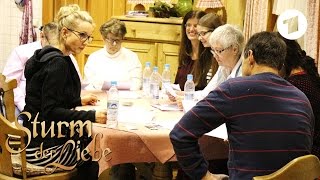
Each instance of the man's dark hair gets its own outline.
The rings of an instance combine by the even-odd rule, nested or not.
[[[252,36],[248,41],[245,47],[244,52],[244,58],[247,58],[249,55],[249,50],[253,51],[253,56],[257,64],[265,65],[280,70],[282,67],[285,61],[286,53],[286,46],[285,42],[274,33],[265,31],[263,32],[257,33]]]

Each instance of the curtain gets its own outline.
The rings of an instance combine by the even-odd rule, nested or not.
[[[247,0],[246,3],[246,7],[244,25],[244,31],[245,42],[254,34],[258,32],[265,31],[267,30],[267,23],[268,17],[269,5],[268,0]]]
[[[23,14],[22,19],[22,31],[21,31],[19,44],[25,44],[33,42],[37,40],[37,38],[35,30],[33,26],[33,22],[32,5],[32,1],[30,0],[24,0],[25,2]]]
[[[319,14],[320,8],[320,0],[307,0],[307,16],[308,26],[307,31],[305,35],[305,48],[307,55],[308,55],[315,59],[315,62],[318,68],[318,72],[320,73],[320,12]]]
[[[294,9],[299,11],[305,15],[306,18],[307,16],[307,5],[305,1],[306,0],[274,0],[272,13],[278,16],[285,11],[289,9]],[[292,30],[296,30],[298,26],[298,21],[296,21],[293,19],[287,21],[289,31]],[[300,45],[302,49],[306,49],[305,44],[305,36],[303,36],[295,40],[300,44]],[[275,24],[274,31],[278,31],[277,27]]]

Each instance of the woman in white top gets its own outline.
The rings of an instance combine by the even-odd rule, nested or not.
[[[228,24],[219,27],[213,31],[209,38],[209,42],[211,46],[211,51],[219,65],[217,72],[205,88],[201,91],[196,92],[196,98],[199,100],[203,99],[206,96],[213,90],[223,82],[230,78],[241,76],[241,67],[242,63],[241,56],[243,50],[244,42],[244,37],[242,31],[235,26]]]
[[[90,55],[84,69],[85,80],[88,85],[85,89],[110,89],[110,81],[117,81],[117,85],[118,89],[133,90],[138,90],[141,88],[142,80],[142,66],[138,58],[137,54],[128,49],[121,46],[124,37],[127,31],[124,23],[119,20],[115,19],[111,19],[105,23],[100,27],[100,32],[102,36],[105,43],[104,48],[99,50],[95,52]]]

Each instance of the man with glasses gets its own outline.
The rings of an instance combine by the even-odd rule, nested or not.
[[[124,23],[119,20],[115,19],[111,19],[105,23],[100,27],[100,32],[105,43],[105,47],[93,53],[89,56],[84,68],[85,81],[89,84],[86,88],[87,90],[94,89],[109,89],[111,85],[111,81],[117,81],[117,86],[119,89],[134,90],[140,90],[142,83],[142,66],[138,58],[137,54],[126,48],[122,46],[122,42],[125,35],[127,31]],[[78,34],[80,38],[82,34]]]
[[[17,79],[17,88],[14,89],[14,100],[16,107],[16,114],[18,115],[23,109],[25,105],[26,81],[24,74],[25,65],[28,59],[33,55],[36,50],[48,45],[52,44],[56,44],[57,40],[57,31],[58,33],[57,23],[52,22],[39,27],[40,33],[40,40],[35,42],[30,43],[18,46],[13,50],[8,59],[3,71],[3,75],[5,75],[7,80],[12,79]],[[70,55],[72,61],[79,75],[80,79],[82,79],[77,62],[74,57]]]

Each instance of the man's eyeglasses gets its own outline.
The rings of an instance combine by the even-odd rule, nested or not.
[[[231,45],[225,48],[220,50],[216,50],[212,48],[211,49],[210,51],[212,54],[219,55],[223,52],[233,46]]]
[[[203,37],[208,33],[211,32],[214,32],[211,30],[207,30],[209,31],[202,31],[197,34],[200,38],[200,36]]]
[[[122,39],[110,39],[106,38],[105,40],[107,40],[105,41],[114,46],[116,45],[119,45],[122,41]]]
[[[82,42],[88,41],[86,42],[91,43],[93,39],[93,37],[88,35],[87,33],[83,32],[81,32],[67,28],[67,29],[77,36],[80,40]]]

